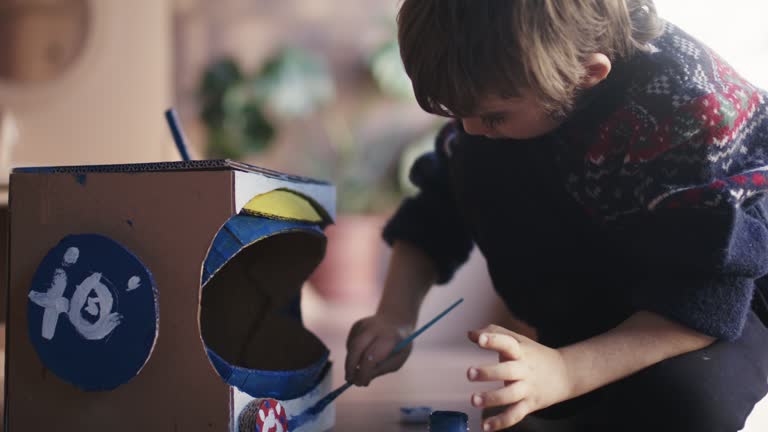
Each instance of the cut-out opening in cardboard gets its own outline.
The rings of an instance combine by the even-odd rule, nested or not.
[[[202,339],[213,366],[226,382],[255,397],[295,397],[315,386],[326,368],[329,353],[327,347],[313,334],[303,326],[299,306],[302,285],[324,257],[326,240],[321,231],[298,224],[292,228],[281,226],[282,231],[270,232],[243,247],[205,280],[201,291],[199,320]],[[251,220],[258,231],[262,233],[264,224],[276,225],[262,218],[239,215],[239,227]],[[232,234],[231,224],[227,223],[222,229]],[[217,235],[211,254],[221,236]]]

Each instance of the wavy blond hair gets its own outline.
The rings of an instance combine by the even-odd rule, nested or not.
[[[565,114],[572,106],[580,83],[586,73],[583,62],[588,54],[603,53],[613,61],[629,58],[638,51],[647,50],[648,42],[662,33],[663,24],[657,16],[653,0],[404,0],[398,15],[398,35],[402,59],[420,105],[427,112],[450,117],[474,116],[479,100],[492,94],[503,97],[517,96],[522,88],[530,89],[543,106],[552,114]]]

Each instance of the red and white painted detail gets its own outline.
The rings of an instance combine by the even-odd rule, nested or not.
[[[256,421],[256,432],[289,432],[287,418],[285,411],[280,403],[273,399],[265,399],[260,402],[258,410],[258,415]]]

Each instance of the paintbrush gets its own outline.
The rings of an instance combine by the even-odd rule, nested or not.
[[[289,423],[289,431],[304,424],[308,420],[314,417],[324,410],[328,405],[350,387],[352,386],[352,382],[347,382],[321,399],[314,405],[310,407],[300,414],[292,417]],[[454,303],[427,323],[397,344],[390,352],[379,364],[392,358],[409,345],[413,340],[459,305],[465,299],[461,298]]]
[[[190,157],[186,141],[177,112],[174,108],[170,108],[165,112],[165,116],[173,137],[175,143],[183,161],[189,161]]]

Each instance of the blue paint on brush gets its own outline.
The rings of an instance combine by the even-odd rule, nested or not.
[[[292,417],[288,423],[289,427],[289,431],[293,430],[301,426],[314,419],[335,399],[352,385],[351,381],[346,383],[330,393],[317,403],[300,414]]]
[[[134,224],[132,220],[128,219],[127,221],[126,219],[126,222],[132,229]]]
[[[352,382],[347,382],[321,399],[314,405],[300,414],[292,417],[289,421],[289,430],[297,428],[316,417],[334,400],[345,391],[352,386]],[[395,346],[385,359],[378,363],[381,363],[390,359],[405,348],[416,338],[459,305],[465,299],[461,298],[409,336]]]

